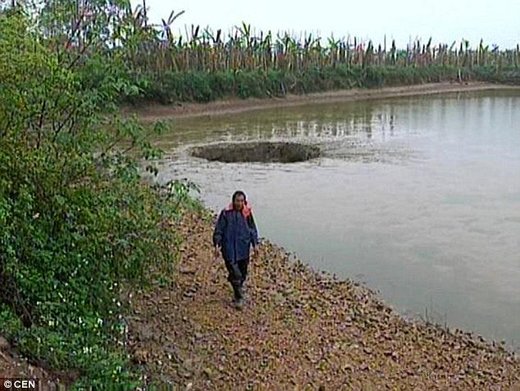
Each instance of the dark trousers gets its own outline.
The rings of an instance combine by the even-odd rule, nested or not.
[[[240,289],[243,285],[247,277],[248,266],[249,262],[249,258],[243,260],[232,262],[226,260],[225,264],[228,271],[228,280],[231,284],[233,288],[236,298],[241,298]]]

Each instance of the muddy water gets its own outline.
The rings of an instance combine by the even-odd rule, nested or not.
[[[435,322],[476,332],[486,337],[505,341],[517,350],[520,344],[520,93],[505,92],[471,93],[328,105],[324,104],[297,108],[262,111],[232,116],[179,120],[173,124],[173,131],[157,141],[171,154],[161,165],[160,182],[187,177],[200,185],[202,199],[216,211],[227,203],[229,195],[237,188],[245,190],[254,205],[261,234],[295,253],[314,267],[364,282],[403,314],[422,317]],[[320,145],[324,152],[324,157],[303,163],[283,164],[229,164],[206,161],[189,157],[187,147],[194,144],[240,140],[287,140]]]

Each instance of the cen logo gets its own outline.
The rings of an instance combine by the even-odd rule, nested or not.
[[[39,391],[39,379],[30,379],[0,378],[0,391],[7,390],[7,391],[18,390],[34,390]]]

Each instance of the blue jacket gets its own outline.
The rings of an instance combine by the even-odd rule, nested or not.
[[[221,246],[222,255],[225,261],[230,262],[234,262],[244,260],[249,258],[251,245],[258,246],[258,234],[255,222],[252,213],[249,209],[244,213],[230,208],[222,210],[218,218],[213,235],[213,242],[214,246]]]

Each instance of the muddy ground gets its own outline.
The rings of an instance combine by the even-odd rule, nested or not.
[[[520,91],[520,87],[479,82],[463,83],[457,83],[443,82],[409,86],[343,90],[325,92],[302,95],[291,95],[281,98],[262,99],[258,98],[222,100],[203,104],[195,103],[181,103],[170,105],[147,104],[138,106],[127,106],[121,110],[124,115],[136,115],[144,122],[173,119],[207,116],[218,116],[242,113],[252,111],[282,107],[291,107],[322,103],[335,103],[362,100],[382,99],[398,97],[404,97],[445,93],[498,90],[511,89]]]

